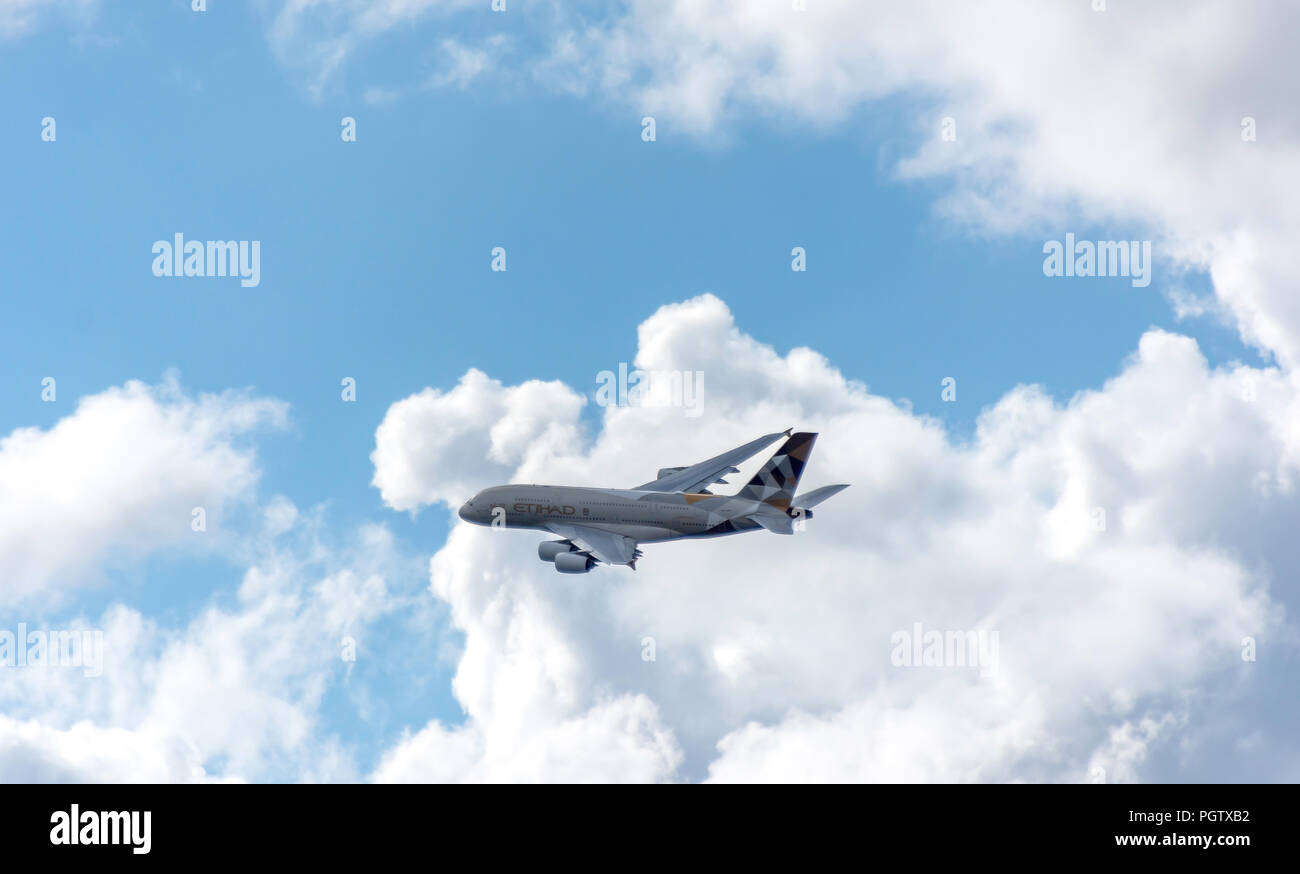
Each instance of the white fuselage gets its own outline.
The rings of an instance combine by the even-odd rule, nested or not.
[[[760,529],[759,525],[743,516],[757,507],[756,501],[717,495],[538,485],[511,484],[483,490],[459,509],[460,518],[476,524],[510,528],[545,529],[547,524],[560,522],[585,526],[624,535],[640,543],[648,543],[696,537],[713,537]]]

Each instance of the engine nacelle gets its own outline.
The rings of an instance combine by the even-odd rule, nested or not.
[[[803,508],[796,508],[792,507],[786,510],[786,515],[793,519],[798,519],[809,520],[813,518],[814,514],[811,509]]]
[[[575,548],[572,544],[565,541],[544,541],[538,545],[538,555],[541,560],[549,562],[555,561],[557,556],[564,553],[573,551]]]
[[[556,555],[554,559],[556,570],[561,573],[577,574],[589,572],[598,562],[584,553],[576,552],[561,552]]]

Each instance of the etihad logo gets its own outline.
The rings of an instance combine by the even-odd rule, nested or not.
[[[574,515],[577,511],[575,507],[568,505],[559,505],[532,503],[519,502],[514,504],[514,512],[520,514],[553,515]]]

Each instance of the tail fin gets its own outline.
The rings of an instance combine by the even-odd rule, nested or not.
[[[817,437],[816,433],[799,432],[792,434],[778,450],[743,488],[737,493],[736,497],[761,501],[782,510],[787,510],[790,506],[804,468]]]

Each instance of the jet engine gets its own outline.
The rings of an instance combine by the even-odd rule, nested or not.
[[[557,556],[566,552],[574,551],[575,547],[567,541],[544,541],[538,545],[538,555],[541,560],[549,562],[555,561]]]
[[[560,552],[553,558],[557,572],[573,574],[587,573],[597,564],[596,560],[584,553],[578,552]]]

